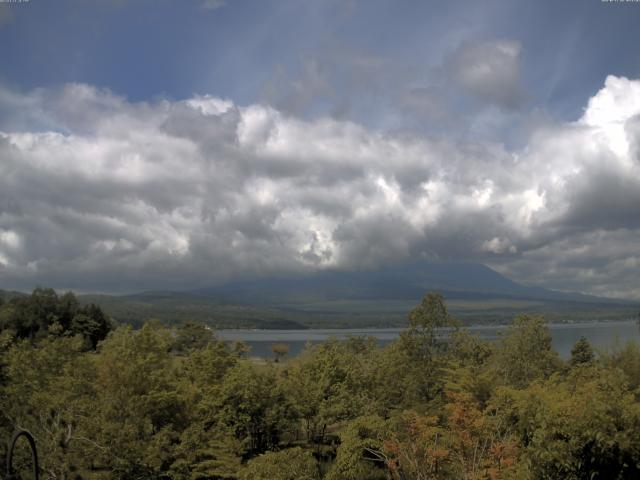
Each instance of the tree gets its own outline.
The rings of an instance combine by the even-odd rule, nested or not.
[[[92,414],[84,423],[87,438],[93,440],[86,450],[94,467],[111,471],[112,478],[157,478],[168,471],[175,457],[175,446],[179,440],[181,432],[189,425],[188,395],[184,383],[180,381],[178,365],[171,353],[173,337],[170,331],[161,326],[146,323],[140,330],[134,331],[129,327],[117,328],[99,347],[97,355],[90,356],[96,376],[94,384],[95,394]]]
[[[485,411],[481,410],[480,406],[472,396],[465,392],[450,392],[448,396],[449,400],[444,409],[448,413],[447,424],[447,430],[452,468],[458,472],[456,476],[467,479],[480,479],[489,478],[496,480],[510,476],[513,472],[517,459],[518,447],[517,440],[510,430],[508,422],[496,415],[490,407]]]
[[[455,471],[451,464],[451,453],[446,429],[440,425],[437,416],[422,415],[414,411],[406,411],[395,419],[389,436],[383,444],[381,455],[385,462],[393,480],[425,480],[454,478]]]
[[[97,305],[91,304],[79,308],[71,321],[70,332],[74,334],[82,336],[88,348],[92,350],[96,349],[98,342],[104,340],[107,336],[111,329],[111,321]]]
[[[10,423],[10,431],[19,426],[28,430],[36,437],[41,466],[48,478],[63,478],[81,470],[84,465],[87,445],[83,431],[84,419],[93,414],[92,402],[95,393],[93,389],[94,372],[88,359],[84,356],[81,339],[76,337],[50,338],[42,339],[35,348],[27,339],[14,344],[6,354],[7,385],[3,392],[0,408]]]
[[[637,434],[637,427],[640,423],[640,412],[634,392],[630,391],[623,372],[615,370],[592,369],[573,369],[566,378],[556,375],[545,381],[534,382],[524,390],[506,389],[499,392],[495,399],[497,410],[502,417],[512,424],[522,446],[521,456],[531,478],[559,478],[571,480],[588,479],[617,479],[640,478],[640,440]]]
[[[215,393],[211,390],[220,385],[220,384],[229,370],[236,365],[239,359],[239,354],[231,350],[225,342],[219,341],[215,341],[202,348],[192,350],[181,365],[181,370],[180,374],[183,380],[189,382],[189,390],[195,390],[199,399]]]
[[[400,340],[403,347],[414,361],[418,362],[427,363],[432,359],[433,355],[444,348],[446,344],[437,340],[437,330],[447,328],[457,328],[458,323],[448,312],[442,295],[435,293],[428,293],[422,300],[411,312],[409,316],[409,325],[408,329],[401,333]]]
[[[205,348],[216,340],[216,338],[211,328],[205,325],[196,322],[186,321],[181,327],[177,329],[176,336],[173,348],[177,353],[184,354],[188,353],[194,350]]]
[[[601,354],[602,363],[608,370],[618,370],[624,373],[626,379],[631,389],[636,389],[640,388],[640,345],[635,341],[629,341],[622,345],[617,345]]]
[[[59,297],[57,304],[57,321],[59,324],[62,332],[70,330],[72,326],[73,319],[81,308],[77,298],[73,292],[67,292]]]
[[[214,394],[204,399],[201,405],[205,412],[205,422],[207,427],[231,432],[237,440],[242,441],[243,453],[248,456],[256,455],[277,447],[283,432],[289,429],[295,421],[295,412],[284,392],[277,383],[274,371],[270,369],[259,369],[247,362],[240,362],[230,368]]]
[[[382,355],[378,371],[380,387],[379,398],[385,408],[393,408],[399,405],[412,407],[438,397],[443,392],[443,379],[442,370],[446,360],[444,354],[447,348],[447,342],[438,336],[456,332],[459,324],[448,312],[443,298],[440,294],[428,293],[409,315],[409,327],[401,333],[399,340],[387,348]]]
[[[539,316],[520,315],[515,318],[513,325],[509,327],[497,347],[496,352],[497,369],[499,375],[505,383],[521,388],[526,386],[535,379],[548,378],[553,372],[558,370],[561,362],[552,345],[552,338],[543,318]]]
[[[174,451],[175,459],[169,469],[169,478],[177,480],[208,479],[222,479],[235,478],[242,467],[242,457],[243,449],[242,442],[234,437],[233,432],[210,425],[195,419],[190,426],[183,431]]]
[[[11,330],[17,339],[27,338],[34,342],[51,334],[56,336],[73,335],[79,335],[84,338],[87,348],[95,349],[98,342],[104,339],[112,328],[110,320],[97,305],[92,304],[81,307],[76,297],[71,291],[59,297],[53,289],[36,288],[30,296],[13,298],[6,304],[0,308],[0,330]]]
[[[447,363],[442,372],[446,390],[450,392],[464,392],[470,394],[482,407],[486,406],[496,386],[495,372],[490,368],[492,357],[494,353],[493,346],[490,342],[483,340],[478,336],[470,334],[467,329],[461,329],[451,335],[449,347],[447,354]]]
[[[276,343],[272,345],[271,349],[273,353],[275,356],[275,361],[277,362],[288,354],[290,350],[289,345],[285,343]]]
[[[201,348],[191,349],[178,370],[182,390],[186,393],[188,410],[188,426],[181,434],[174,451],[175,458],[169,470],[171,478],[190,480],[194,478],[229,478],[234,476],[241,466],[242,456],[245,451],[244,439],[238,439],[232,426],[227,426],[217,421],[217,411],[211,400],[217,397],[227,375],[239,362],[239,354],[231,350],[225,342],[215,340]]]
[[[275,452],[268,452],[257,457],[249,461],[246,467],[240,471],[239,480],[316,480],[320,478],[316,461],[310,451],[298,447],[294,447],[286,450]]]
[[[59,317],[58,306],[58,299],[57,295],[53,289],[46,289],[38,287],[27,297],[17,297],[10,300],[7,304],[2,307],[2,311],[0,315],[0,328],[11,330],[15,333],[16,338],[27,338],[33,341],[45,337],[48,333],[48,327],[57,322]]]
[[[518,478],[516,474],[518,449],[517,438],[511,432],[507,421],[497,416],[492,409],[482,410],[472,396],[466,393],[448,393],[448,402],[440,412],[442,416],[423,414],[412,410],[404,412],[390,421],[385,433],[386,437],[379,452],[374,452],[378,458],[383,460],[394,480],[468,479],[469,480]]]
[[[348,342],[344,343],[332,339],[324,343],[314,346],[300,357],[287,372],[287,387],[298,411],[303,420],[308,440],[316,440],[322,444],[328,427],[338,422],[353,419],[363,414],[365,410],[373,405],[375,371],[369,368],[373,364],[369,350],[356,352],[351,348],[353,344]]]
[[[385,436],[388,432],[388,425],[382,418],[376,415],[370,415],[357,418],[346,425],[340,434],[340,445],[337,450],[336,458],[326,476],[325,480],[381,480],[385,478],[386,458],[382,452],[382,446]]]
[[[595,359],[593,349],[589,341],[582,335],[580,338],[572,348],[569,363],[573,368],[579,365],[589,365],[593,363]]]

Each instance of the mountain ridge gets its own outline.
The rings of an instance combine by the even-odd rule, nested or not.
[[[313,297],[317,300],[342,299],[413,299],[418,301],[426,291],[435,291],[452,294],[461,293],[485,296],[498,295],[502,297],[535,300],[555,300],[594,303],[634,303],[633,301],[607,298],[573,292],[562,292],[537,286],[525,286],[514,281],[483,264],[467,262],[432,262],[420,261],[377,269],[356,271],[326,270],[309,275],[276,276],[250,280],[230,282],[221,285],[191,290],[187,292],[234,301],[241,299],[252,304],[282,304],[283,290],[293,291],[295,297]]]
[[[442,293],[451,313],[467,324],[493,324],[506,323],[519,313],[541,314],[552,322],[566,322],[636,318],[640,302],[599,297],[573,292],[561,292],[537,286],[526,286],[514,281],[483,264],[467,262],[435,262],[419,261],[361,271],[326,270],[307,275],[284,275],[230,282],[220,285],[181,291],[163,290],[145,291],[123,295],[81,294],[77,296],[82,303],[96,303],[118,322],[138,326],[151,318],[170,324],[177,324],[189,320],[199,321],[217,328],[250,328],[273,329],[375,327],[397,327],[406,325],[408,313],[428,291]],[[15,296],[20,292],[6,292]]]

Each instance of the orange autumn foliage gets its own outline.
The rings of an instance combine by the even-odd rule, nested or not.
[[[500,424],[492,413],[481,411],[467,393],[449,393],[446,408],[447,416],[443,419],[433,416],[422,415],[414,411],[404,412],[398,421],[397,427],[389,439],[384,442],[382,449],[387,459],[387,465],[394,480],[418,480],[456,478],[468,480],[499,480],[507,477],[517,458],[517,441]]]

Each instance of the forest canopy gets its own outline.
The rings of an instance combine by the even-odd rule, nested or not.
[[[448,312],[442,296],[430,293],[409,314],[408,325],[396,342],[381,348],[373,338],[334,339],[308,348],[297,358],[287,358],[285,344],[274,350],[278,361],[251,359],[244,345],[222,342],[209,327],[189,322],[175,329],[150,321],[137,331],[127,326],[115,327],[97,306],[80,306],[71,292],[60,296],[48,289],[36,289],[31,296],[4,301],[0,308],[0,435],[6,440],[17,427],[29,430],[37,440],[43,478],[124,479],[414,480],[431,479],[610,479],[637,478],[640,474],[640,346],[632,342],[605,352],[596,352],[585,338],[577,342],[567,362],[554,352],[549,331],[542,317],[519,315],[498,342],[485,342],[460,326]],[[435,334],[443,326],[451,332],[447,339]]]

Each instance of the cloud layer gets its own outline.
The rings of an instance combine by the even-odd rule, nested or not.
[[[572,123],[547,124],[537,129],[522,149],[510,150],[498,143],[434,140],[410,134],[390,134],[335,119],[300,120],[265,105],[238,106],[229,100],[200,95],[184,101],[131,102],[108,91],[81,84],[21,93],[0,88],[0,287],[31,288],[35,283],[85,290],[121,291],[199,286],[244,276],[328,268],[365,268],[409,258],[467,259],[486,262],[519,280],[600,294],[640,298],[637,276],[640,255],[640,82],[611,76],[589,101],[581,118]],[[518,44],[483,46],[458,55],[480,58],[488,47],[505,51],[500,64],[455,73],[471,92],[508,108],[516,105]],[[490,84],[494,74],[513,80],[497,89]]]

